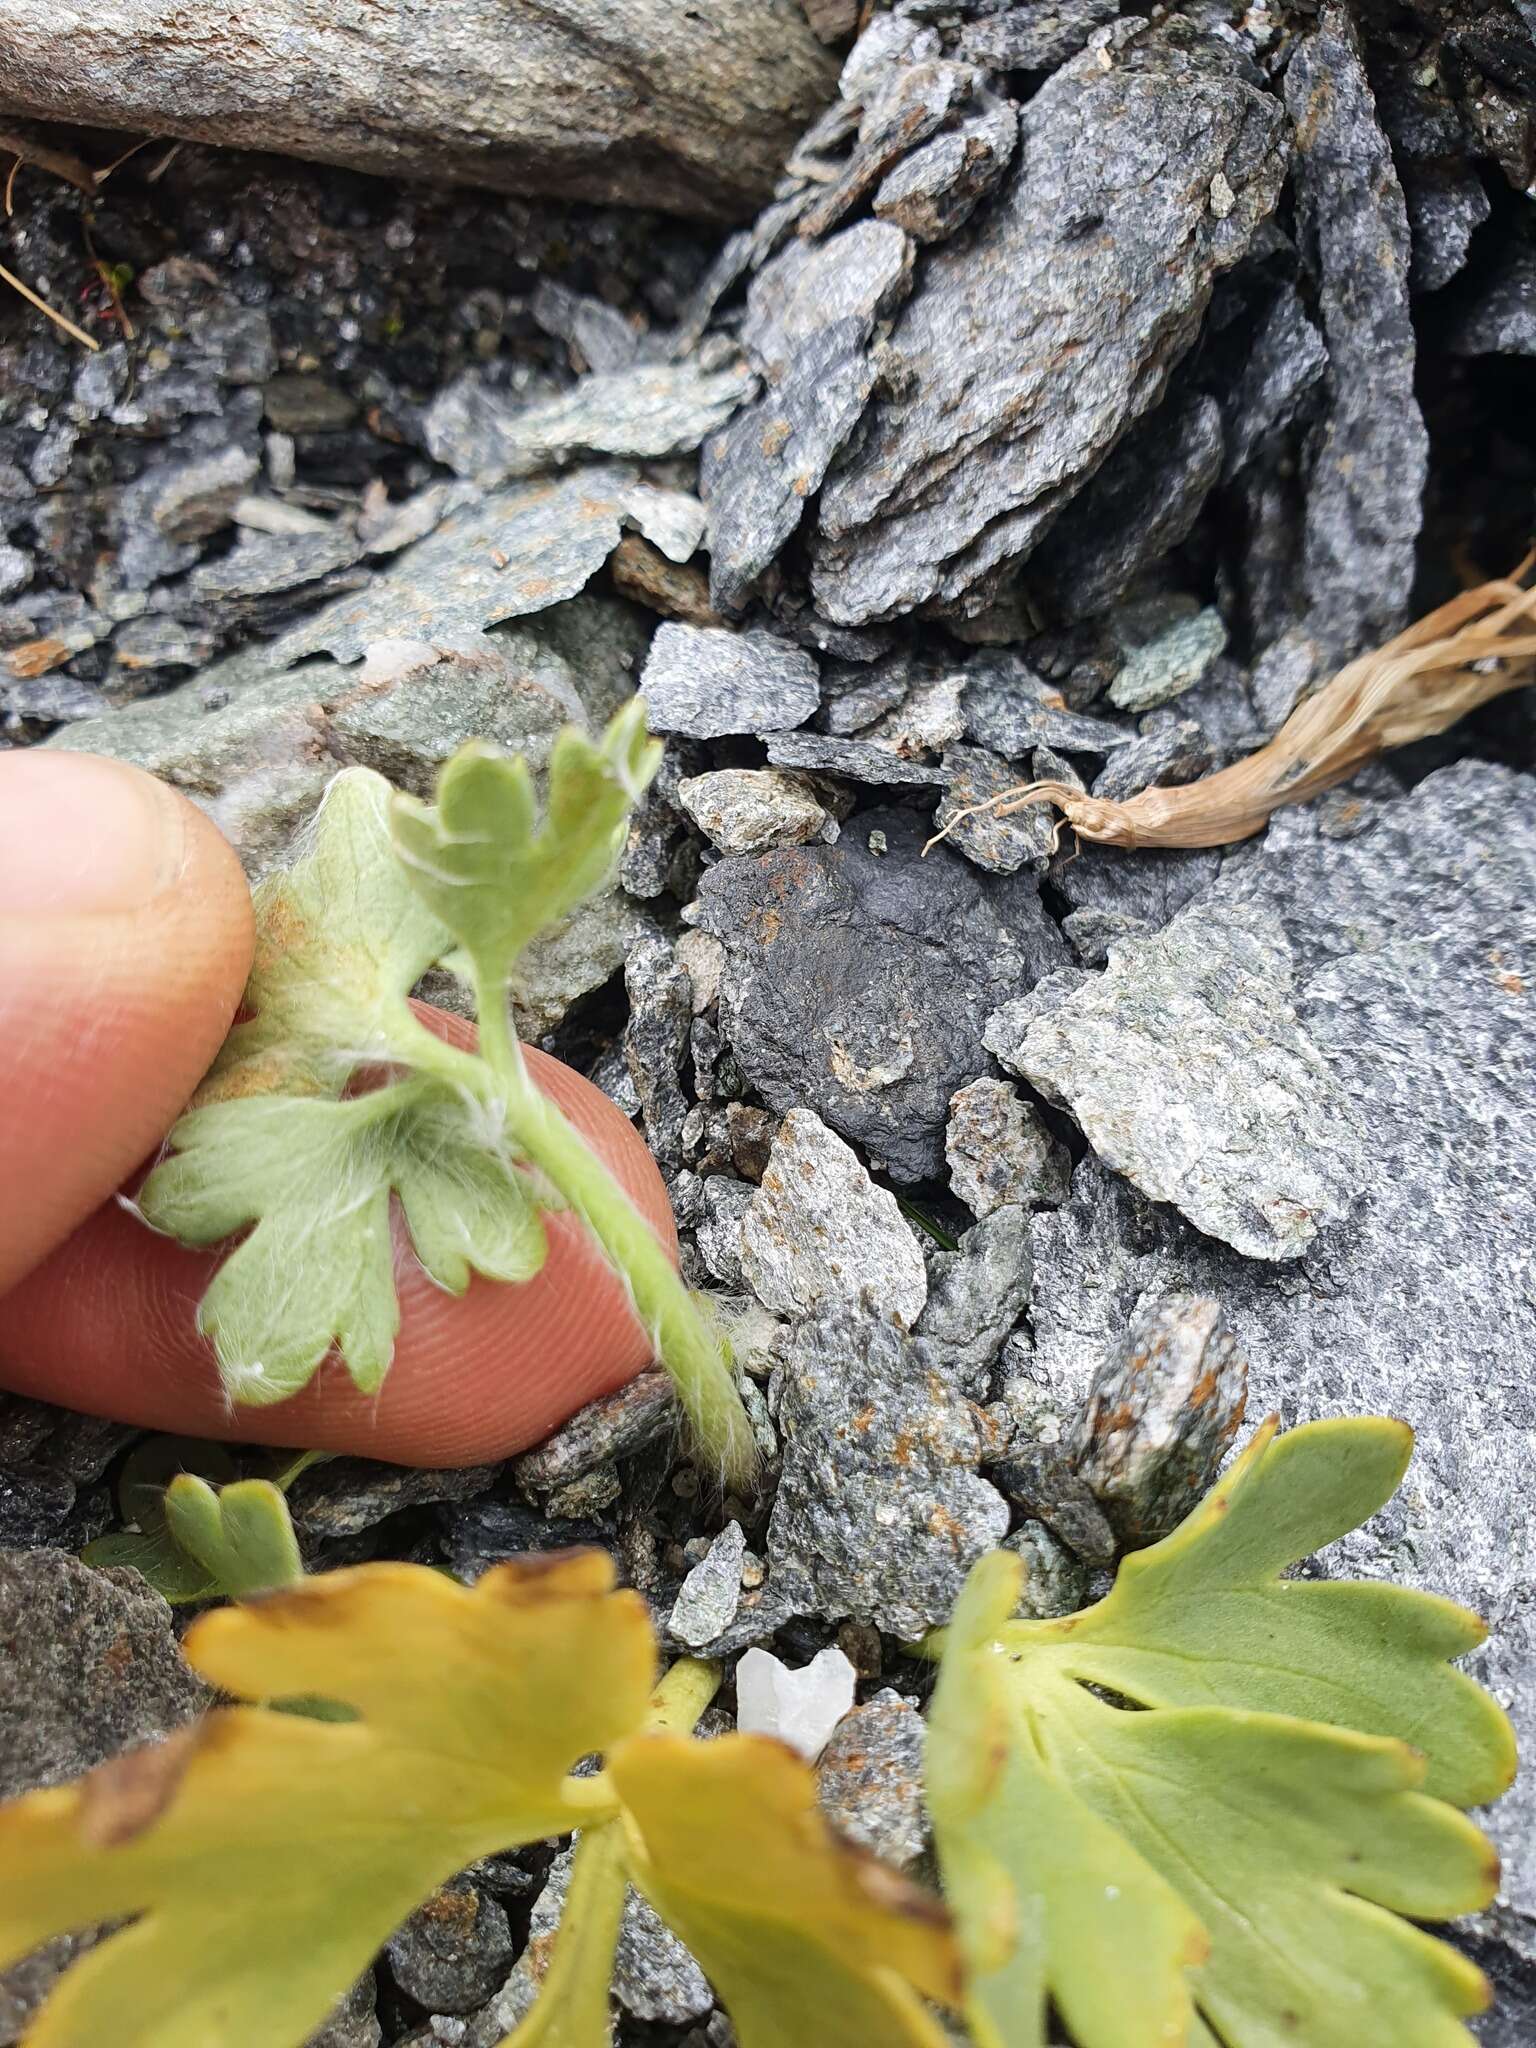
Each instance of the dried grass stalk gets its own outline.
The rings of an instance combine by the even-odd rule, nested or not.
[[[1352,661],[1296,710],[1266,746],[1214,775],[1180,787],[1151,787],[1124,801],[1106,801],[1055,780],[1018,785],[973,808],[1003,816],[1035,804],[1052,803],[1083,839],[1130,848],[1193,848],[1232,844],[1255,834],[1281,806],[1303,803],[1346,780],[1377,756],[1446,729],[1467,713],[1501,694],[1536,682],[1536,589],[1521,586],[1534,558],[1528,558],[1513,578],[1487,582],[1440,607],[1383,646]]]

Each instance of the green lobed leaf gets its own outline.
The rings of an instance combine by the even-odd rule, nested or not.
[[[566,916],[604,882],[619,854],[630,810],[655,773],[663,749],[646,737],[643,702],[634,698],[614,717],[598,743],[571,727],[557,737],[548,772],[548,797],[541,825],[528,763],[478,742],[459,749],[439,777],[434,807],[397,793],[390,814],[395,847],[421,902],[461,941],[485,989],[504,986],[513,961],[531,939]]]
[[[525,1281],[541,1268],[547,1246],[531,1182],[475,1121],[473,1109],[432,1083],[412,1083],[339,1102],[269,1095],[215,1103],[188,1113],[172,1133],[176,1151],[153,1170],[138,1199],[147,1221],[188,1244],[209,1246],[250,1228],[220,1267],[199,1306],[199,1328],[214,1341],[222,1379],[232,1397],[257,1406],[281,1400],[301,1389],[335,1344],[356,1386],[375,1392],[390,1365],[398,1321],[390,1195],[397,1192],[419,1258],[438,1285],[461,1295],[474,1271],[502,1281]]]
[[[247,1016],[234,1027],[196,1098],[198,1104],[274,1092],[338,1095],[359,1066],[396,1057],[399,1039],[415,1035],[406,997],[425,971],[451,946],[450,935],[407,881],[391,852],[388,819],[390,784],[371,770],[350,767],[329,784],[304,851],[291,866],[264,879],[253,892],[257,946],[242,1006]]]
[[[1450,1603],[1393,1586],[1281,1578],[1282,1571],[1371,1515],[1396,1487],[1412,1445],[1403,1424],[1370,1419],[1314,1423],[1276,1440],[1270,1424],[1208,1498],[1167,1540],[1125,1560],[1111,1595],[1087,1612],[1047,1622],[1011,1621],[1017,1571],[995,1557],[976,1567],[948,1634],[930,1721],[926,1775],[940,1861],[973,1969],[971,2024],[981,2048],[1041,2048],[1053,2007],[1080,2048],[1170,2048],[1218,2039],[1229,2048],[1350,2048],[1376,2039],[1401,2048],[1469,2048],[1461,2019],[1487,2002],[1481,1973],[1410,1920],[1448,1918],[1489,1902],[1498,1868],[1488,1841],[1456,1807],[1496,1797],[1514,1773],[1513,1737],[1499,1708],[1448,1661],[1482,1640],[1481,1624]]]
[[[115,1489],[125,1528],[107,1533],[85,1546],[82,1561],[97,1568],[130,1567],[137,1570],[172,1605],[217,1599],[223,1590],[212,1573],[179,1545],[167,1525],[165,1491],[178,1474],[191,1472],[220,1484],[237,1479],[239,1470],[227,1445],[206,1440],[156,1434],[135,1446],[125,1458]]]

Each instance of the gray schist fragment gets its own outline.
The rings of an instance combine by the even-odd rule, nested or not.
[[[1231,856],[1207,907],[1247,901],[1282,919],[1295,954],[1298,1022],[1328,1058],[1369,1138],[1370,1180],[1350,1213],[1293,1265],[1256,1265],[1189,1229],[1088,1159],[1078,1167],[1071,1206],[1035,1217],[1034,1366],[1061,1406],[1075,1406],[1142,1297],[1178,1289],[1218,1298],[1250,1364],[1250,1413],[1279,1410],[1286,1425],[1330,1414],[1400,1414],[1416,1429],[1417,1449],[1406,1486],[1379,1516],[1323,1555],[1329,1575],[1397,1579],[1453,1598],[1489,1620],[1491,1635],[1470,1666],[1512,1712],[1522,1745],[1536,1743],[1536,1499],[1529,1481],[1536,1394],[1526,1362],[1536,1349],[1536,1010],[1536,780],[1473,761],[1430,775],[1410,795],[1368,808],[1365,828],[1346,840],[1325,836],[1318,805],[1278,815],[1264,841]],[[1504,1854],[1504,1900],[1527,1948],[1536,1943],[1536,1786],[1521,1779],[1487,1818]]]
[[[573,460],[594,456],[653,458],[692,452],[752,393],[756,380],[740,360],[712,369],[690,360],[677,363],[644,363],[582,377],[563,395],[532,403],[484,387],[481,372],[469,371],[444,389],[427,410],[425,428],[428,450],[439,460],[486,486],[568,466]]]
[[[949,781],[949,773],[939,764],[906,756],[891,742],[867,738],[838,738],[809,731],[766,735],[765,742],[769,760],[776,765],[844,778],[861,783],[942,787]]]
[[[1057,984],[1008,1005],[987,1026],[987,1043],[1005,1065],[1071,1111],[1098,1155],[1152,1198],[1173,1203],[1199,1228],[1257,1259],[1295,1259],[1324,1226],[1343,1218],[1353,1196],[1372,1179],[1369,1142],[1323,1052],[1303,1029],[1293,1008],[1290,948],[1275,917],[1259,909],[1212,910],[1200,904],[1184,912],[1160,934],[1115,948],[1105,973],[1061,994]]]
[[[994,872],[1012,873],[1026,867],[1041,873],[1048,867],[1056,833],[1053,815],[1044,806],[1025,808],[1006,816],[985,806],[1020,785],[1021,777],[1006,761],[985,749],[956,745],[945,748],[941,765],[948,780],[933,823],[949,842],[977,866]]]
[[[783,1439],[783,1468],[766,1539],[770,1592],[788,1613],[868,1621],[905,1638],[946,1620],[969,1566],[1007,1533],[1009,1516],[1004,1498],[975,1471],[995,1446],[983,1413],[946,1386],[923,1347],[866,1307],[809,1320],[798,1327],[773,1381]]]
[[[980,1219],[1007,1205],[1056,1205],[1069,1198],[1071,1161],[1065,1146],[1053,1138],[1036,1107],[1024,1100],[1012,1082],[984,1075],[951,1096],[945,1144],[951,1190]]]
[[[1209,771],[1214,755],[1200,725],[1192,719],[1180,719],[1167,712],[1160,715],[1169,722],[1158,724],[1119,750],[1092,784],[1093,796],[1110,801],[1123,801],[1148,787],[1189,783]]]
[[[741,633],[668,621],[657,630],[640,681],[653,731],[700,738],[772,732],[800,725],[816,711],[820,698],[818,666],[814,657],[771,632],[752,630]]]
[[[1453,325],[1449,341],[1450,351],[1461,356],[1506,355],[1536,356],[1536,248],[1516,248],[1507,255],[1492,278],[1480,288],[1470,307]]]
[[[987,1016],[1007,997],[1067,960],[1066,944],[1041,904],[1034,876],[984,876],[943,845],[922,857],[927,822],[902,809],[881,808],[848,819],[837,843],[716,862],[702,877],[694,921],[723,941],[727,956],[721,994],[721,1027],[744,1073],[769,1105],[782,1111],[805,1104],[900,1181],[918,1180],[941,1172],[949,1097],[987,1065],[980,1035]]]
[[[1399,630],[1407,621],[1429,445],[1414,390],[1415,346],[1408,299],[1410,243],[1406,210],[1388,142],[1378,123],[1357,31],[1345,7],[1329,0],[1314,33],[1299,42],[1285,74],[1284,90],[1297,138],[1295,193],[1301,248],[1317,279],[1318,307],[1329,361],[1324,380],[1326,415],[1312,442],[1307,480],[1301,570],[1307,629],[1335,666]]]
[[[1296,420],[1307,394],[1322,377],[1328,358],[1320,335],[1305,310],[1295,285],[1285,280],[1273,292],[1260,311],[1236,379],[1223,389],[1220,400],[1224,431],[1223,481],[1230,481],[1244,469],[1264,442]]]
[[[903,157],[937,131],[955,110],[965,105],[982,82],[983,74],[972,66],[939,59],[903,63],[880,72],[872,82],[873,90],[865,102],[854,149],[839,178],[816,199],[802,219],[799,232],[808,237],[819,236],[838,224]]]
[[[1063,513],[1032,558],[1028,577],[1050,593],[1054,611],[1066,622],[1093,617],[1117,600],[1143,571],[1188,537],[1223,466],[1224,444],[1220,408],[1211,396],[1192,389],[1172,395],[1139,429],[1128,435]]]
[[[393,638],[473,649],[488,625],[548,608],[580,591],[616,546],[627,514],[632,475],[616,467],[579,471],[560,480],[518,484],[451,512],[432,532],[400,553],[364,590],[337,599],[285,635],[269,651],[270,666],[281,667],[323,650],[343,662],[360,661],[369,642]]]
[[[965,222],[981,199],[999,182],[1014,155],[1018,133],[1018,111],[1010,101],[998,101],[952,130],[940,134],[897,164],[884,178],[872,202],[875,215],[904,229],[920,244],[943,240]]]
[[[1077,1469],[1099,1499],[1122,1549],[1142,1548],[1169,1534],[1212,1486],[1246,1413],[1247,1365],[1217,1299],[1171,1293],[1140,1304],[1122,1338],[1100,1366],[1078,1424],[1074,1447]]]
[[[957,47],[962,58],[1000,70],[1053,71],[1083,50],[1095,28],[1114,19],[1120,10],[1115,0],[1028,0],[1028,4],[997,8],[963,25]]]
[[[783,1317],[802,1317],[826,1305],[856,1306],[866,1295],[908,1329],[917,1322],[928,1296],[928,1278],[922,1252],[892,1193],[875,1185],[852,1149],[807,1108],[790,1111],[774,1138],[766,1171],[741,1220],[740,1263],[746,1282],[768,1310]]]
[[[911,287],[912,245],[898,225],[864,221],[816,247],[797,241],[765,267],[751,286],[741,340],[766,382],[765,396],[743,410],[707,453],[704,473],[709,502],[712,601],[719,609],[736,609],[798,525],[807,503],[820,488],[830,463],[856,427],[876,380],[871,341]]]
[[[1152,32],[1131,24],[1054,75],[1022,112],[1020,172],[976,232],[936,250],[892,337],[893,395],[877,402],[865,443],[824,488],[813,587],[826,614],[844,624],[886,618],[928,603],[976,610],[990,595],[994,571],[1026,551],[1136,418],[1158,402],[1171,370],[1195,338],[1216,276],[1238,260],[1275,204],[1286,166],[1283,114],[1232,47],[1174,20]]]

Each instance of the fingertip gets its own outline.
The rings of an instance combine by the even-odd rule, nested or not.
[[[26,750],[0,756],[0,1048],[10,1109],[0,1124],[0,1208],[9,1226],[0,1249],[0,1288],[26,1270],[111,1192],[163,1135],[214,1056],[240,999],[254,943],[249,891],[235,855],[209,819],[164,783],[127,763],[64,751]]]

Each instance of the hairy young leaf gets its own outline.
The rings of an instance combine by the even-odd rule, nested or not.
[[[394,842],[411,884],[432,914],[453,932],[471,961],[482,992],[503,989],[513,961],[532,938],[567,915],[603,883],[618,856],[628,815],[656,771],[663,749],[646,737],[643,703],[637,697],[616,714],[597,744],[573,727],[561,732],[552,752],[543,825],[539,826],[532,778],[525,760],[474,742],[459,750],[440,775],[434,807],[402,793],[394,797],[391,820]]]
[[[415,1035],[406,999],[413,985],[451,946],[451,936],[409,884],[392,855],[388,828],[389,783],[370,770],[349,767],[330,783],[312,828],[307,851],[289,867],[263,880],[253,892],[257,947],[243,1002],[246,1018],[234,1027],[196,1098],[198,1105],[257,1094],[338,1094],[359,1066],[391,1060],[401,1037]]]
[[[35,1793],[0,1811],[0,1966],[59,1932],[138,1915],[74,1965],[33,2027],[28,2048],[68,2048],[103,2040],[119,2048],[198,2048],[248,2042],[298,2048],[413,1906],[474,1858],[604,1818],[599,1787],[566,1775],[582,1755],[607,1748],[642,1722],[650,1692],[655,1648],[641,1596],[612,1590],[612,1565],[598,1553],[574,1553],[494,1568],[470,1591],[425,1568],[384,1564],[337,1573],[200,1620],[186,1638],[189,1659],[216,1686],[245,1699],[304,1696],[341,1701],[360,1718],[340,1726],[248,1706],[217,1712],[171,1743],[117,1760],[71,1787]]]
[[[1497,1797],[1513,1776],[1512,1734],[1498,1707],[1448,1661],[1482,1640],[1482,1625],[1449,1602],[1381,1584],[1282,1579],[1284,1569],[1364,1520],[1390,1496],[1407,1465],[1412,1435],[1401,1423],[1372,1419],[1315,1423],[1277,1439],[1270,1423],[1204,1503],[1165,1541],[1125,1560],[1112,1594],[1089,1611],[1047,1622],[1013,1621],[1018,1568],[997,1556],[975,1568],[949,1632],[930,1721],[927,1780],[941,1864],[974,1971],[970,2020],[980,2048],[1041,2048],[1050,2001],[1081,2048],[1164,2048],[1218,2038],[1230,2048],[1468,2047],[1459,2019],[1487,2002],[1480,1972],[1406,1919],[1445,1918],[1488,1903],[1498,1867],[1486,1838],[1455,1808]]]
[[[461,1295],[474,1271],[502,1281],[525,1281],[541,1268],[547,1247],[531,1183],[493,1132],[479,1127],[472,1109],[438,1085],[423,1081],[339,1101],[291,1096],[257,1096],[194,1108],[173,1131],[174,1153],[154,1169],[140,1193],[139,1208],[150,1223],[190,1245],[211,1245],[255,1225],[220,1267],[199,1305],[198,1328],[213,1340],[223,1382],[232,1397],[256,1406],[285,1399],[305,1385],[335,1344],[358,1388],[376,1392],[390,1364],[398,1322],[390,1196],[397,1193],[417,1255],[437,1284]]]
[[[944,2048],[948,2036],[923,2007],[921,1995],[954,2006],[961,1996],[958,1957],[946,1916],[928,1896],[834,1834],[818,1810],[813,1773],[800,1757],[767,1737],[726,1736],[704,1744],[669,1735],[642,1734],[623,1744],[610,1759],[610,1775],[625,1808],[633,1880],[696,1956],[727,2008],[741,2048]]]

